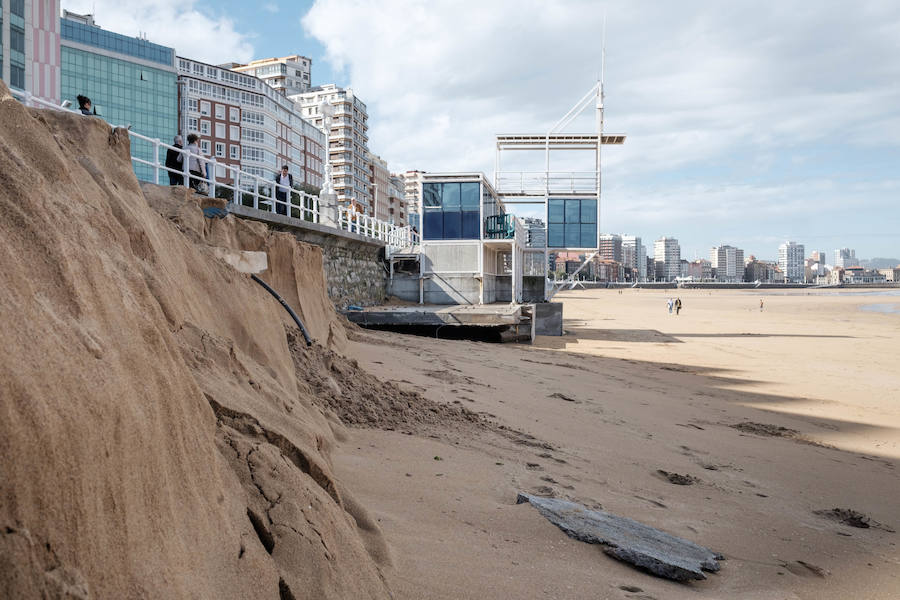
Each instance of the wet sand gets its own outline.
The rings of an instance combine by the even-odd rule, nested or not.
[[[896,367],[896,350],[900,345],[900,315],[862,310],[862,305],[895,302],[893,297],[857,295],[767,295],[762,313],[757,293],[678,291],[685,307],[677,317],[666,312],[667,291],[565,291],[565,337],[540,337],[534,346],[496,345],[369,332],[355,335],[350,349],[366,370],[440,402],[459,404],[486,415],[507,429],[438,430],[422,436],[372,429],[353,429],[335,453],[335,471],[377,518],[390,547],[393,566],[384,571],[389,584],[399,598],[895,598],[900,596],[900,553],[896,530],[900,525],[900,371]],[[676,584],[647,575],[604,555],[598,548],[570,539],[526,505],[515,505],[516,491],[553,495],[628,516],[722,552],[727,558],[720,572],[694,584]],[[854,528],[813,512],[838,508],[858,510],[885,527]],[[658,470],[696,477],[694,485],[672,485]]]

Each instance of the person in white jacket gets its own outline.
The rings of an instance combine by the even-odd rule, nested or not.
[[[188,164],[188,169],[192,177],[190,177],[190,187],[196,191],[200,191],[200,185],[205,177],[203,170],[203,164],[200,157],[201,151],[199,145],[199,136],[191,132],[187,137],[188,145],[184,148],[187,152],[191,153]]]

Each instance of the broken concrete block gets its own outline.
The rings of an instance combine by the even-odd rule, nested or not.
[[[679,581],[706,579],[704,571],[717,572],[720,567],[717,561],[724,559],[722,555],[704,547],[625,517],[620,517],[604,511],[591,510],[581,505],[560,499],[539,497],[519,492],[516,503],[529,502],[546,518],[571,537],[581,541],[603,545],[606,553],[620,560],[628,562],[659,576]]]

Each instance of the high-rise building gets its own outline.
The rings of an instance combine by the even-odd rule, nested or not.
[[[361,212],[368,214],[374,209],[370,178],[371,170],[368,159],[367,107],[355,94],[351,88],[339,88],[334,83],[313,88],[305,93],[288,96],[300,107],[302,116],[324,131],[324,117],[321,113],[322,102],[328,102],[332,107],[331,131],[325,132],[328,136],[328,154],[333,170],[333,181],[338,200],[342,205],[354,207]]]
[[[390,222],[390,208],[388,199],[390,195],[390,173],[387,162],[380,157],[372,153],[368,153],[367,157],[370,165],[370,182],[373,187],[373,206],[369,214],[379,220]]]
[[[654,258],[656,262],[656,277],[657,281],[673,281],[680,275],[681,269],[681,265],[680,246],[677,239],[669,237],[662,237],[654,242]]]
[[[779,246],[779,253],[778,264],[784,275],[785,283],[804,282],[805,278],[804,254],[805,250],[804,245],[792,241],[788,241]]]
[[[715,280],[723,282],[739,282],[743,280],[744,272],[744,250],[728,245],[713,247],[710,252],[710,262],[712,269],[715,269]]]
[[[177,93],[174,49],[140,38],[132,37],[105,30],[96,25],[91,15],[79,15],[65,11],[61,20],[61,99],[70,101],[77,107],[77,95],[90,97],[95,113],[114,126],[130,126],[134,132],[170,143],[176,133],[178,120]],[[132,156],[150,161],[154,161],[154,146],[148,142],[132,140]],[[135,162],[135,173],[141,179],[149,181],[154,177],[153,168]]]
[[[0,0],[0,78],[12,89],[28,93],[44,100],[56,103],[60,103],[60,37],[59,0]]]
[[[834,252],[835,257],[834,264],[835,267],[849,267],[860,266],[854,249],[843,248],[841,249],[836,249]]]
[[[304,93],[310,91],[311,73],[311,59],[307,57],[298,55],[293,55],[284,57],[255,60],[243,65],[232,63],[223,67],[259,78],[272,88],[287,96]]]
[[[225,165],[234,166],[270,182],[283,165],[287,164],[295,185],[306,184],[315,188],[323,187],[326,136],[299,114],[293,102],[255,77],[187,58],[178,57],[177,64],[180,100],[178,124],[185,137],[189,133],[199,133],[201,150],[205,155],[214,156],[217,163],[217,177],[233,186],[232,171],[225,169]]]
[[[611,260],[619,263],[623,263],[623,240],[621,235],[617,234],[601,234],[599,237],[599,251],[598,255],[601,260]]]
[[[404,196],[406,201],[409,217],[410,226],[421,232],[421,227],[419,221],[422,193],[422,183],[424,171],[413,170],[406,172],[401,176],[404,182]]]
[[[388,221],[398,226],[403,227],[409,225],[409,216],[408,209],[404,194],[404,182],[401,176],[392,174],[390,178],[388,202],[390,215]]]
[[[542,248],[546,247],[547,236],[546,235],[546,225],[543,219],[528,217],[524,217],[523,222],[526,233],[526,247]]]
[[[642,245],[641,236],[622,235],[622,261],[626,267],[631,267],[636,274],[637,281],[646,281],[647,277],[646,247]]]

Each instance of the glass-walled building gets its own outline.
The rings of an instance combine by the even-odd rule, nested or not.
[[[60,68],[59,0],[0,0],[0,68],[0,78],[13,90],[29,93],[41,99],[55,103],[59,103]]]
[[[61,96],[77,106],[77,95],[89,96],[98,116],[115,126],[130,126],[133,132],[170,143],[176,134],[178,122],[177,97],[177,81],[174,50],[145,40],[106,31],[95,25],[92,17],[72,14],[66,11],[61,21]],[[153,160],[153,145],[132,140],[132,155],[147,160]],[[135,164],[135,172],[139,179],[149,181],[153,180],[153,169],[145,165]]]
[[[557,198],[551,197],[548,201],[548,221],[547,244],[550,248],[585,249],[592,249],[597,247],[597,226],[597,200],[593,198]]]

